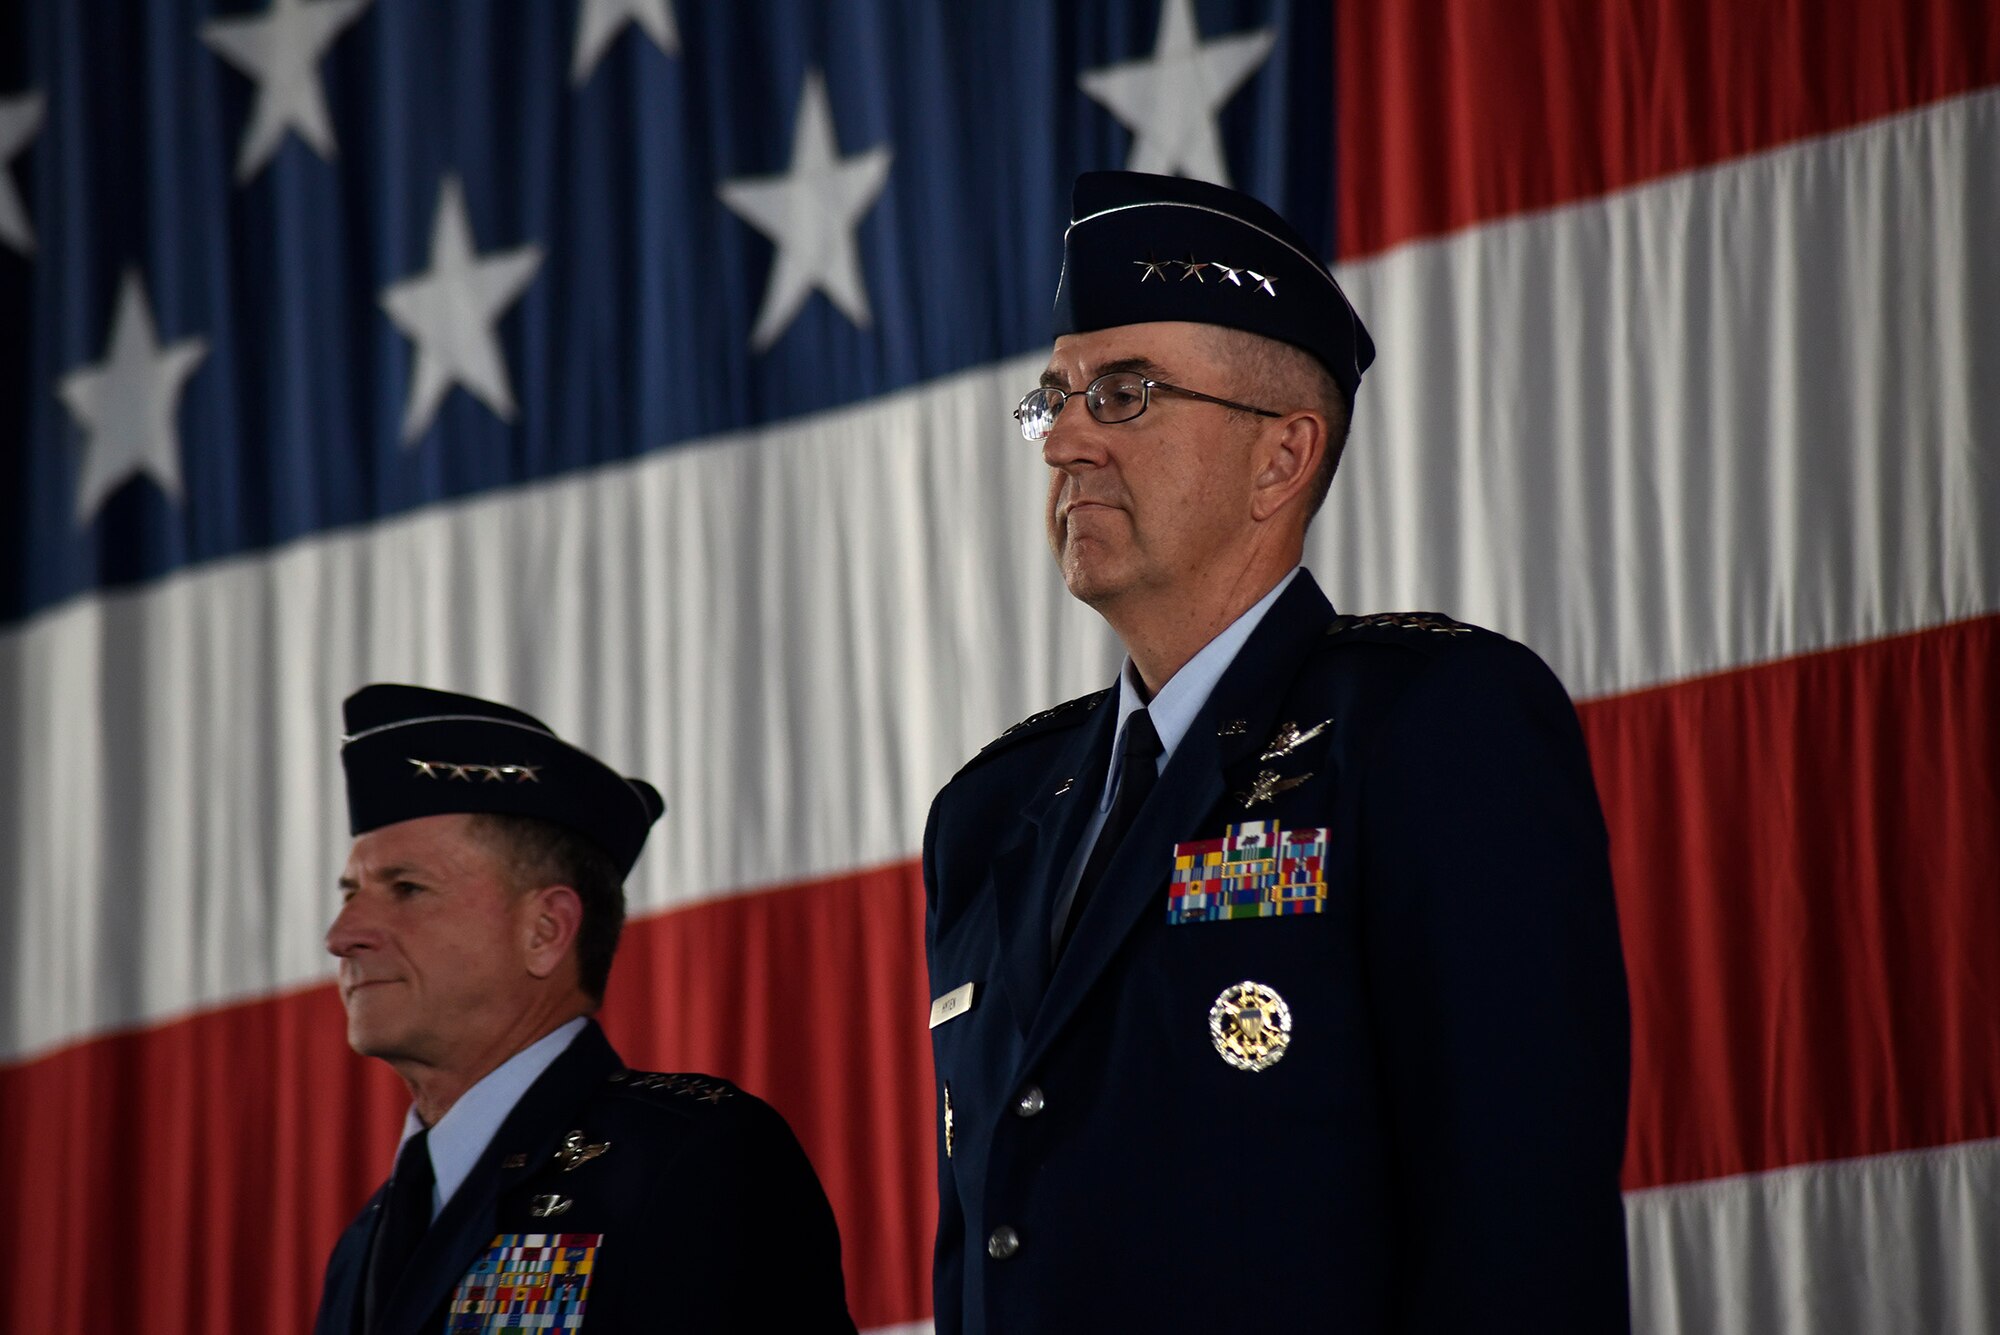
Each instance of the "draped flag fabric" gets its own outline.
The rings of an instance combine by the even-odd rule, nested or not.
[[[638,868],[604,1022],[635,1065],[724,1073],[771,1100],[799,1130],[839,1213],[853,1310],[864,1330],[925,1324],[935,1172],[917,852],[928,799],[959,763],[1012,721],[1112,680],[1116,644],[1061,588],[1040,536],[1043,465],[1007,416],[1040,368],[1072,175],[1118,165],[1225,179],[1270,201],[1323,246],[1381,349],[1307,560],[1343,611],[1434,609],[1505,631],[1541,651],[1579,700],[1611,828],[1635,1024],[1627,1209],[1639,1331],[1843,1335],[2000,1330],[2000,310],[2000,16],[1981,0],[1539,0],[1321,6],[1268,0],[1039,0],[983,5],[884,0],[27,0],[0,13],[0,1214],[0,1329],[21,1334],[302,1330],[333,1238],[389,1167],[406,1096],[389,1072],[348,1053],[323,941],[346,843],[337,754],[340,698],[366,680],[406,680],[509,700],[664,792],[671,808]]]

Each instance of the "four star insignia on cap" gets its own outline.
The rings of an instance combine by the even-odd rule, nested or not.
[[[1051,328],[1056,337],[1158,321],[1196,322],[1236,329],[1301,348],[1325,366],[1350,404],[1364,372],[1374,358],[1375,346],[1318,251],[1283,218],[1259,200],[1213,183],[1137,172],[1094,172],[1079,175],[1074,189]],[[1219,291],[1225,284],[1236,289],[1227,298]]]
[[[643,780],[622,776],[583,750],[562,740],[538,719],[510,706],[456,693],[393,683],[375,683],[359,689],[343,702],[342,768],[345,772],[350,835],[358,836],[404,821],[445,814],[516,815],[546,820],[570,829],[606,853],[622,877],[629,872],[664,804],[657,790]]]
[[[541,766],[511,763],[498,765],[427,760],[409,757],[408,761],[414,768],[411,778],[471,782],[478,781],[494,783],[538,783]]]
[[[1166,270],[1177,266],[1181,269],[1180,280],[1195,279],[1202,284],[1206,284],[1206,270],[1217,270],[1221,279],[1242,288],[1247,275],[1250,288],[1275,296],[1275,278],[1246,267],[1229,265],[1219,261],[1201,261],[1191,253],[1186,260],[1156,260],[1150,256],[1146,259],[1131,262],[1142,269],[1139,283],[1154,278],[1166,281]]]

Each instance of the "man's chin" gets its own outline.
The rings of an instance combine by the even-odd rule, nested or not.
[[[1060,571],[1071,597],[1096,608],[1114,599],[1124,591],[1129,581],[1103,545],[1092,540],[1072,538],[1060,561]]]
[[[406,1036],[401,1026],[389,1023],[386,1016],[367,1014],[350,1001],[348,1013],[347,1036],[350,1047],[359,1055],[388,1060],[404,1055]]]

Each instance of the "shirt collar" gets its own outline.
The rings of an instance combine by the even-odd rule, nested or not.
[[[1214,689],[1262,618],[1303,567],[1295,566],[1260,599],[1208,643],[1164,685],[1149,704],[1141,697],[1142,685],[1129,656],[1120,675],[1118,720],[1100,810],[1108,810],[1121,774],[1124,729],[1132,713],[1145,706],[1163,747],[1157,763],[1162,772]]]
[[[577,1016],[512,1056],[469,1088],[430,1129],[427,1145],[434,1172],[433,1219],[470,1173],[521,1096],[585,1028],[587,1020]],[[405,1141],[424,1126],[413,1105],[407,1113],[401,1140]]]

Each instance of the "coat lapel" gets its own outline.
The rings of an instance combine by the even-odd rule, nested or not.
[[[321,1306],[315,1322],[314,1335],[362,1335],[361,1305],[367,1258],[386,1193],[386,1184],[378,1188],[338,1241],[326,1273]]]
[[[1025,806],[1020,836],[993,860],[991,871],[1001,947],[1004,982],[1018,1027],[1026,1033],[1040,1007],[1051,974],[1051,908],[1057,882],[1065,870],[1088,819],[1101,797],[1118,705],[1118,693],[1114,690],[1101,702],[1061,756],[1043,789]]]
[[[478,1162],[431,1227],[385,1309],[382,1330],[387,1335],[427,1335],[432,1321],[468,1268],[497,1233],[497,1207],[501,1194],[552,1156],[578,1109],[622,1063],[593,1020],[529,1088],[498,1130]],[[502,1166],[508,1157],[525,1153],[525,1165],[512,1169]]]
[[[1227,782],[1245,774],[1274,727],[1287,690],[1332,620],[1333,609],[1309,574],[1302,570],[1257,626],[1175,750],[1161,778],[1083,912],[1068,947],[1049,981],[1047,995],[1030,1029],[1025,1065],[1032,1065],[1056,1034],[1061,1032],[1136,924],[1148,912],[1164,912],[1160,894],[1170,872],[1172,845],[1193,837],[1205,816],[1221,802],[1235,800]],[[1038,880],[1047,895],[1053,896],[1052,883]]]

